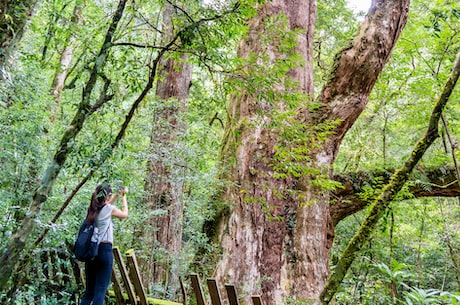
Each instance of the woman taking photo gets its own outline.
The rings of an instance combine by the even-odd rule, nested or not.
[[[86,219],[89,224],[95,223],[97,230],[94,234],[98,234],[97,239],[100,242],[98,250],[98,255],[91,261],[85,263],[86,289],[80,305],[103,305],[107,288],[110,282],[113,262],[112,243],[113,245],[113,229],[112,216],[121,219],[128,217],[128,206],[126,196],[128,189],[125,187],[119,190],[117,194],[112,195],[112,188],[105,182],[96,187],[92,195],[91,202],[88,208]],[[118,196],[122,198],[122,210],[112,204],[117,200]]]

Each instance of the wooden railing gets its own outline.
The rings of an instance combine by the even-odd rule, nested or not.
[[[112,272],[113,291],[109,291],[109,295],[115,297],[117,305],[123,305],[127,304],[136,305],[187,305],[187,294],[184,283],[181,280],[181,287],[183,295],[183,303],[179,303],[157,299],[147,297],[144,289],[138,267],[134,250],[131,250],[125,253],[127,265],[127,267],[118,248],[114,247],[113,250],[115,262]],[[206,299],[199,278],[197,274],[192,274],[190,277],[191,284],[197,305],[207,305],[209,299],[212,305],[223,305],[222,297],[219,291],[217,283],[215,279],[206,279],[207,286],[210,298]],[[231,285],[225,285],[226,294],[228,299],[227,305],[240,305],[235,286]],[[260,296],[251,296],[253,305],[263,305]]]
[[[147,297],[143,286],[134,250],[129,250],[126,254],[127,267],[126,266],[120,251],[117,247],[113,247],[114,263],[112,270],[112,275],[113,291],[109,291],[109,295],[115,297],[117,305],[123,305],[127,304],[136,305],[181,305],[182,303],[168,301]]]
[[[197,305],[207,305],[206,301],[200,281],[198,275],[194,274],[190,275],[191,282],[192,288],[193,288],[197,303]],[[207,279],[207,285],[211,302],[212,305],[222,305],[223,303],[221,295],[218,288],[217,283],[215,279]],[[235,286],[233,285],[225,285],[225,288],[228,300],[228,305],[239,305],[239,301]],[[260,296],[252,296],[251,298],[254,305],[262,305],[262,301]]]
[[[114,261],[112,272],[112,290],[107,291],[110,298],[117,305],[187,305],[187,297],[196,297],[196,305],[240,305],[235,286],[231,285],[224,285],[227,299],[224,303],[215,279],[206,279],[208,298],[206,298],[197,273],[190,275],[190,285],[192,290],[189,296],[182,280],[180,281],[183,298],[183,303],[169,301],[148,297],[143,286],[134,250],[129,250],[123,256],[118,247],[113,247]],[[66,302],[78,303],[84,286],[84,278],[82,270],[83,265],[76,260],[68,249],[43,249],[35,253],[36,261],[27,268],[22,285],[28,284],[36,286],[40,282],[42,292],[50,295],[55,294],[59,296],[63,292],[67,293]],[[262,305],[261,297],[252,295],[252,305]]]

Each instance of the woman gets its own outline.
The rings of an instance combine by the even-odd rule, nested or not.
[[[112,189],[106,182],[98,185],[92,195],[91,203],[88,209],[86,218],[88,223],[95,223],[97,229],[94,234],[97,234],[97,240],[100,241],[98,252],[98,256],[94,260],[85,263],[86,289],[80,305],[103,305],[107,288],[110,282],[113,262],[112,243],[113,245],[113,229],[112,216],[122,219],[128,217],[128,206],[126,196],[128,189],[126,188],[118,190],[118,194],[112,195]],[[117,200],[118,196],[122,196],[122,209],[120,210],[112,204]]]

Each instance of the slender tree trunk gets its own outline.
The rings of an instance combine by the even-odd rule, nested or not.
[[[159,107],[155,118],[150,143],[151,155],[156,156],[148,160],[148,178],[145,186],[147,206],[153,211],[157,211],[153,217],[147,220],[147,229],[143,233],[149,251],[153,256],[144,266],[145,279],[149,284],[154,283],[163,287],[170,297],[175,297],[180,287],[179,279],[180,271],[180,254],[182,246],[183,204],[183,178],[185,162],[180,147],[179,135],[184,133],[186,127],[181,118],[187,107],[186,101],[188,97],[191,80],[191,66],[186,62],[187,57],[183,55],[177,60],[170,57],[161,60],[158,70],[160,77],[156,89],[156,94],[162,101],[163,107]],[[171,4],[166,4],[163,13],[163,32],[167,34],[164,40],[170,40],[173,36],[173,24],[172,20],[174,12]]]
[[[83,21],[82,10],[85,4],[83,0],[81,0],[76,2],[73,12],[71,23],[69,27],[71,32],[68,37],[68,41],[66,41],[64,49],[60,56],[59,67],[55,73],[51,87],[51,93],[54,97],[55,101],[55,104],[52,110],[51,116],[51,120],[53,123],[60,104],[61,98],[67,76],[68,70],[70,66],[72,60],[74,47],[76,42],[76,36],[72,30],[76,25],[80,25]]]
[[[422,217],[421,218],[421,222],[419,230],[420,231],[418,243],[417,254],[417,264],[418,270],[417,268],[418,283],[422,283],[422,274],[423,270],[422,261],[422,246],[425,230],[425,220],[427,216],[428,218],[428,214],[426,210],[426,204],[424,204]],[[416,287],[420,288],[419,286]]]
[[[389,253],[390,257],[389,258],[389,265],[388,265],[392,273],[394,272],[393,261],[393,256],[394,252],[393,245],[393,236],[395,224],[394,211],[390,209],[390,226],[389,247],[390,245]],[[399,296],[398,297],[397,285],[398,284],[393,281],[391,281],[389,285],[390,290],[390,294],[394,303],[395,303]]]
[[[221,217],[217,232],[224,253],[217,266],[216,276],[219,281],[235,283],[249,305],[250,294],[261,294],[265,304],[289,304],[291,300],[317,304],[329,273],[329,254],[333,238],[333,223],[330,215],[329,192],[323,186],[332,175],[331,167],[337,154],[341,140],[367,104],[369,94],[391,51],[406,21],[408,10],[408,0],[392,1],[375,1],[368,17],[364,22],[358,35],[350,47],[337,56],[335,68],[315,104],[320,107],[311,112],[313,91],[312,62],[312,46],[316,7],[315,0],[290,1],[274,0],[263,4],[259,9],[259,14],[249,22],[249,32],[246,39],[240,44],[239,55],[245,59],[256,53],[261,60],[269,58],[271,62],[260,64],[266,66],[275,65],[275,60],[296,52],[302,59],[301,64],[285,73],[287,78],[272,85],[275,91],[285,94],[291,90],[286,86],[288,77],[297,83],[296,90],[307,97],[285,124],[275,124],[273,114],[286,111],[289,100],[268,101],[262,94],[242,88],[230,99],[228,124],[222,150],[222,159],[229,183],[222,193],[223,200],[231,204]],[[287,32],[296,30],[297,49],[285,52],[279,48],[279,37],[270,32],[274,29]],[[299,126],[296,134],[306,141],[301,143],[289,138],[290,126]],[[285,150],[289,157],[301,151],[300,161],[287,158],[280,164],[280,157]],[[293,165],[303,166],[308,174],[297,177]],[[283,21],[282,14],[287,17],[287,25],[273,20]],[[275,26],[269,28],[271,22],[276,22]],[[263,39],[264,35],[269,35],[270,39]]]

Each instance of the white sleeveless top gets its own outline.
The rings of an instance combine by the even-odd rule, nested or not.
[[[113,244],[113,226],[111,214],[114,207],[112,204],[106,204],[100,211],[95,220],[96,226],[95,231],[92,238],[96,238],[98,242],[108,242]],[[97,229],[97,234],[96,232]]]

